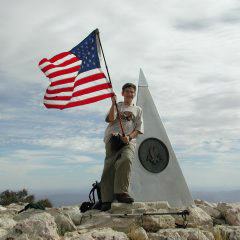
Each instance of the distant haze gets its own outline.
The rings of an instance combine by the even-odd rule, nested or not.
[[[57,193],[46,193],[42,192],[36,194],[36,198],[39,199],[47,198],[51,201],[54,206],[55,207],[73,205],[81,205],[81,203],[85,201],[89,201],[88,196],[89,192],[72,192],[74,191],[69,192],[65,191],[67,192]],[[204,200],[210,202],[230,202],[228,203],[235,202],[240,202],[240,190],[224,191],[198,191],[195,190],[191,191],[194,200],[195,199],[199,199]]]

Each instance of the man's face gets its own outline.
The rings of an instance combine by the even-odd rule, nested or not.
[[[136,94],[135,90],[133,89],[135,88],[130,87],[129,88],[125,88],[123,92],[122,91],[122,95],[124,98],[124,102],[131,103],[133,100]]]

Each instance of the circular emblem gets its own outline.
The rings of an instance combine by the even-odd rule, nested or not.
[[[156,138],[150,138],[146,139],[141,143],[139,147],[138,152],[139,159],[143,167],[150,172],[154,173],[158,173],[164,170],[167,166],[169,162],[169,154],[168,150],[166,146],[163,142]]]

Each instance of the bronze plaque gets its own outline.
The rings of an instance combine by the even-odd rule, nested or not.
[[[159,173],[164,170],[167,166],[169,162],[169,154],[168,150],[166,146],[163,142],[156,138],[147,138],[140,144],[138,152],[139,159],[143,167],[150,172],[155,173]]]

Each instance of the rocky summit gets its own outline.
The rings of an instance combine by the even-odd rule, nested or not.
[[[25,204],[11,204],[7,206],[0,206],[0,240],[169,240],[240,240],[240,203],[211,203],[201,200],[195,200],[195,205],[191,206],[186,209],[190,214],[186,216],[185,222],[181,215],[175,214],[168,215],[164,213],[181,213],[184,209],[179,209],[171,208],[167,202],[138,202],[131,204],[112,203],[112,209],[106,212],[101,212],[97,210],[92,210],[82,213],[79,210],[79,206],[71,206],[56,208],[49,208],[45,210],[31,209],[17,213],[24,208]]]

